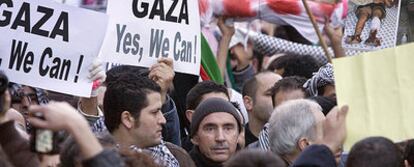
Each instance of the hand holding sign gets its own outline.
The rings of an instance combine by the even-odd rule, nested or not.
[[[108,6],[107,13],[110,17],[107,34],[100,55],[104,61],[121,64],[147,67],[151,67],[160,58],[170,58],[174,63],[174,71],[181,72],[195,75],[199,75],[200,63],[201,62],[200,23],[198,5],[198,1],[182,0],[165,1],[161,0],[147,1],[129,0],[121,0],[117,1],[109,1]]]
[[[150,67],[150,69],[149,78],[155,81],[161,88],[162,103],[164,104],[165,100],[165,97],[168,92],[169,89],[172,85],[173,80],[175,75],[175,73],[173,69],[173,60],[169,58],[160,58],[157,63]]]

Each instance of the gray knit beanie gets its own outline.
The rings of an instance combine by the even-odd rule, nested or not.
[[[241,132],[241,120],[237,110],[231,103],[227,101],[220,98],[208,98],[198,105],[198,106],[195,110],[194,114],[193,114],[191,123],[190,128],[190,137],[192,138],[197,132],[200,124],[203,119],[208,115],[213,113],[222,112],[228,113],[230,114],[236,119],[238,127],[239,133]]]

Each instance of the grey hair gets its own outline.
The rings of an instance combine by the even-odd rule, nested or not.
[[[285,102],[276,108],[269,120],[270,125],[269,130],[269,137],[270,147],[271,151],[281,156],[286,155],[290,155],[294,153],[298,147],[298,142],[301,137],[306,137],[312,140],[316,139],[316,120],[312,110],[317,110],[322,111],[321,107],[316,103],[312,101],[304,99],[298,99]]]

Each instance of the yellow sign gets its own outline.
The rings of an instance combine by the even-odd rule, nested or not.
[[[383,136],[389,138],[395,142],[410,138],[414,138],[414,43],[412,44],[404,45],[379,51],[366,53],[358,56],[334,59],[333,62],[334,67],[337,97],[339,105],[349,104],[350,109],[348,115],[347,122],[348,136],[344,147],[349,150],[354,143],[366,137],[373,136]]]

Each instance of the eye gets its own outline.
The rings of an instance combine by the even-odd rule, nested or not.
[[[234,126],[230,125],[226,126],[225,126],[222,128],[226,131],[230,131],[234,130]]]
[[[210,132],[214,131],[214,127],[210,126],[208,126],[204,128],[205,131]]]

